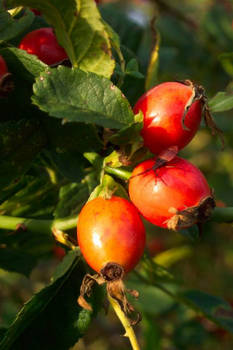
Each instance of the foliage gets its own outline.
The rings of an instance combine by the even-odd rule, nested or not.
[[[233,334],[233,313],[231,295],[232,282],[231,275],[233,263],[231,226],[220,222],[233,222],[232,198],[233,194],[233,144],[231,115],[233,107],[233,54],[232,5],[226,1],[172,1],[164,0],[112,2],[104,1],[98,6],[94,0],[0,0],[0,54],[5,60],[14,82],[14,89],[8,96],[0,97],[1,116],[0,121],[0,282],[3,288],[0,292],[0,350],[23,349],[71,349],[79,340],[80,348],[84,345],[80,339],[85,333],[85,349],[126,349],[128,344],[123,338],[116,343],[106,317],[99,311],[104,305],[102,287],[97,286],[90,300],[94,311],[82,310],[77,303],[82,278],[89,269],[82,261],[78,248],[70,250],[66,247],[66,255],[61,263],[54,258],[55,238],[57,232],[70,240],[69,249],[76,241],[76,225],[78,214],[87,200],[109,191],[127,198],[127,183],[134,166],[151,155],[144,147],[140,133],[142,126],[142,114],[134,115],[132,108],[138,98],[152,86],[164,81],[191,79],[205,87],[209,109],[220,128],[224,131],[226,143],[224,152],[220,152],[219,144],[203,126],[191,144],[181,153],[202,170],[213,188],[219,206],[211,221],[204,226],[202,233],[195,227],[183,230],[179,234],[160,229],[145,222],[148,244],[155,238],[163,242],[166,254],[152,257],[147,252],[136,270],[127,279],[126,285],[139,291],[141,297],[133,304],[141,311],[143,318],[140,328],[140,340],[146,350],[168,348],[191,350],[198,346],[207,349],[214,349],[222,342],[221,348],[231,349],[233,343],[226,334],[222,338],[215,335],[224,330]],[[43,26],[52,26],[60,45],[64,47],[69,57],[69,64],[49,67],[34,56],[16,47],[26,33]],[[36,8],[43,14],[39,17],[34,15],[30,8]],[[102,334],[100,343],[96,343],[95,332]],[[185,242],[189,254],[180,252]],[[59,242],[65,247],[66,239]]]

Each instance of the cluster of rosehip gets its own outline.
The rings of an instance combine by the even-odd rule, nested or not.
[[[114,195],[110,198],[98,197],[86,203],[80,212],[77,228],[79,247],[86,261],[98,274],[94,276],[87,275],[81,289],[79,301],[81,305],[88,308],[84,295],[89,293],[91,287],[94,282],[102,283],[107,282],[108,293],[119,300],[126,314],[133,310],[125,297],[124,287],[121,283],[124,274],[133,269],[140,259],[143,253],[145,244],[145,230],[140,214],[148,221],[158,226],[176,230],[187,228],[195,224],[199,225],[208,219],[215,205],[211,190],[204,176],[196,167],[186,160],[177,156],[178,151],[186,146],[194,136],[200,124],[203,111],[207,121],[211,120],[202,88],[194,85],[189,81],[182,82],[167,82],[154,87],[140,98],[134,108],[134,113],[142,112],[144,117],[143,128],[141,133],[145,146],[156,156],[141,163],[135,168],[129,181],[129,195],[131,202],[123,198]],[[35,54],[39,59],[49,65],[57,65],[68,58],[63,48],[59,46],[51,28],[41,28],[26,35],[18,47],[31,54]],[[4,62],[0,60],[0,70],[7,72],[7,68]]]
[[[202,96],[202,89],[193,85],[189,80],[183,83],[177,82],[166,82],[152,88],[139,99],[134,108],[134,114],[142,111],[144,119],[143,126],[141,133],[145,145],[156,156],[143,162],[136,166],[129,181],[129,196],[131,201],[115,196],[108,198],[98,197],[86,203],[82,209],[78,219],[77,232],[80,250],[88,264],[99,274],[95,277],[97,282],[102,283],[105,279],[108,283],[121,279],[123,275],[133,269],[143,254],[145,242],[145,229],[140,214],[151,223],[164,228],[179,230],[187,228],[195,224],[200,225],[208,219],[215,204],[210,187],[201,171],[189,162],[177,156],[177,152],[190,142],[196,133],[200,123],[203,109],[208,108]],[[128,311],[129,305],[123,310],[127,313],[132,310],[132,305]],[[83,291],[89,280],[84,283]],[[110,289],[110,295],[114,295]]]

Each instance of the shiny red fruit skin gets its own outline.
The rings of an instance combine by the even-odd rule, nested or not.
[[[125,272],[129,272],[137,264],[143,253],[145,245],[145,229],[137,209],[128,201],[120,197],[113,196],[109,199],[98,197],[86,203],[79,216],[77,227],[77,236],[80,249],[86,261],[95,271],[99,272],[107,263],[112,262],[120,264],[124,269]]]
[[[8,69],[5,61],[1,55],[0,56],[0,80],[7,72],[8,74]]]
[[[130,199],[140,212],[147,220],[156,225],[167,229],[167,220],[173,216],[172,208],[179,210],[183,210],[198,205],[201,200],[211,195],[211,190],[204,176],[199,169],[186,160],[176,156],[173,160],[155,171],[151,170],[143,174],[130,179],[129,186],[129,191]],[[152,168],[155,163],[155,158],[143,162],[140,164],[133,170],[132,177],[145,171]]]
[[[36,55],[40,60],[49,65],[52,65],[60,62],[68,58],[68,57],[65,51],[58,43],[55,35],[52,28],[40,28],[29,33],[23,38],[19,45],[19,48],[26,51],[30,54]]]
[[[157,154],[171,146],[178,146],[178,149],[181,149],[191,141],[197,131],[200,124],[202,112],[202,102],[199,100],[194,102],[191,106],[185,118],[184,125],[190,130],[185,130],[182,124],[182,120],[186,104],[191,97],[193,92],[193,88],[182,83],[174,82],[165,82],[154,87],[144,94],[137,102],[134,108],[134,113],[136,114],[141,110],[144,116],[144,125],[141,133],[144,140],[144,145],[149,148],[152,153]]]

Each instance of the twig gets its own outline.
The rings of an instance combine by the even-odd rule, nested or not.
[[[125,330],[125,334],[124,336],[129,338],[131,345],[133,350],[140,350],[140,349],[135,333],[131,324],[130,323],[130,322],[121,309],[117,301],[114,299],[108,294],[108,297],[109,301],[113,308],[117,316],[121,322]]]

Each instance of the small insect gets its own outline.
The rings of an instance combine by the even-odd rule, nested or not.
[[[129,179],[143,175],[146,173],[151,171],[152,169],[156,174],[156,170],[160,168],[165,165],[169,162],[174,159],[178,152],[178,147],[176,146],[172,146],[170,147],[164,151],[161,152],[156,159],[155,163],[152,168],[149,168],[142,172],[136,175],[130,177],[132,178]]]

